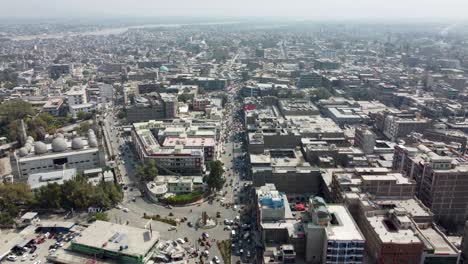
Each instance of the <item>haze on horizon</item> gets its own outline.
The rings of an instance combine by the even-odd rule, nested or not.
[[[122,17],[175,17],[179,16],[202,17],[272,17],[296,19],[318,19],[322,20],[361,19],[384,20],[396,20],[401,19],[430,21],[435,20],[467,20],[466,12],[468,8],[468,1],[464,0],[291,0],[287,1],[269,0],[239,0],[233,1],[219,0],[81,0],[1,0],[0,18],[22,19],[35,18],[70,18],[91,17],[95,18]]]

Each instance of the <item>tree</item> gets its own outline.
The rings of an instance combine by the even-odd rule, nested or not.
[[[82,120],[84,120],[86,116],[86,113],[82,111],[79,111],[77,114],[77,119]]]
[[[213,161],[206,164],[210,172],[208,176],[207,176],[205,180],[208,185],[210,189],[219,190],[223,187],[225,180],[223,177],[224,170],[223,167],[223,163],[220,161]]]
[[[105,221],[109,221],[109,217],[108,217],[107,213],[103,212],[99,212],[95,214],[94,217],[95,220]]]
[[[15,120],[22,119],[30,115],[34,115],[34,111],[31,104],[22,100],[18,99],[19,100],[13,100],[5,102],[0,105],[0,116],[1,120],[5,122],[7,124]]]
[[[91,129],[91,124],[87,121],[83,121],[85,122],[81,122],[78,129],[79,134],[83,135],[86,134],[89,129]]]
[[[186,93],[182,93],[182,94],[178,96],[178,101],[183,102],[185,103],[191,99],[192,99],[192,96],[190,94]]]
[[[328,89],[321,87],[323,88],[319,88],[311,92],[312,100],[314,101],[318,101],[322,99],[327,99],[333,95],[327,90]]]
[[[156,163],[154,160],[148,160],[145,164],[141,165],[138,165],[136,168],[137,176],[139,177],[140,181],[145,182],[153,181],[156,176],[158,175],[158,171]]]
[[[37,205],[42,208],[44,208],[57,209],[62,208],[62,190],[61,186],[56,183],[51,183],[41,187],[37,192],[35,196]]]
[[[34,198],[28,184],[24,183],[7,183],[0,186],[0,223],[6,224],[10,224],[19,213],[21,208],[28,208],[34,202]]]

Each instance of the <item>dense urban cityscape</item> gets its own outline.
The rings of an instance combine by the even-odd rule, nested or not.
[[[273,263],[389,263],[459,264],[468,259],[468,118],[468,31],[465,24],[439,23],[401,23],[266,21],[232,20],[162,23],[4,23],[0,27],[0,263]]]

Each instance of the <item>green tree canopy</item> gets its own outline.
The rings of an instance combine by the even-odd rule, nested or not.
[[[157,166],[155,160],[151,159],[142,165],[138,165],[136,168],[137,175],[140,180],[140,181],[145,182],[153,181],[156,176],[158,175],[158,171]]]
[[[26,183],[7,183],[0,186],[0,223],[7,224],[11,224],[14,218],[18,216],[20,209],[29,207],[34,201],[32,193],[29,187]]]
[[[104,209],[108,209],[120,202],[124,196],[119,186],[111,182],[101,182],[96,186],[89,183],[85,177],[78,175],[73,179],[65,182],[62,186],[55,183],[41,187],[35,195],[36,205],[42,208],[61,209],[86,209],[89,207],[98,207]]]
[[[311,92],[311,96],[313,101],[318,101],[322,99],[327,99],[332,96],[332,95],[328,89],[321,87],[322,88],[317,88],[317,89]]]
[[[208,185],[210,189],[219,190],[223,187],[225,180],[223,176],[224,171],[223,167],[223,163],[220,161],[212,161],[207,163],[207,168],[208,168],[210,172],[208,176],[207,176],[205,180]]]

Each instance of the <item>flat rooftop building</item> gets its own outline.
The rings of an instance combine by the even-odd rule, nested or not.
[[[182,144],[178,144],[171,146],[161,146],[157,139],[154,136],[150,129],[144,128],[139,128],[139,126],[134,125],[134,129],[132,131],[132,136],[135,148],[141,160],[145,161],[147,160],[154,159],[158,167],[163,170],[169,170],[169,173],[174,172],[186,175],[199,175],[203,173],[205,169],[204,151],[202,147],[196,148],[192,147],[190,148],[186,147]]]
[[[110,222],[100,221],[96,221],[83,231],[71,243],[71,250],[77,252],[102,258],[111,258],[120,263],[145,263],[152,254],[151,253],[159,239],[159,233],[152,231],[124,225],[115,224]]]

